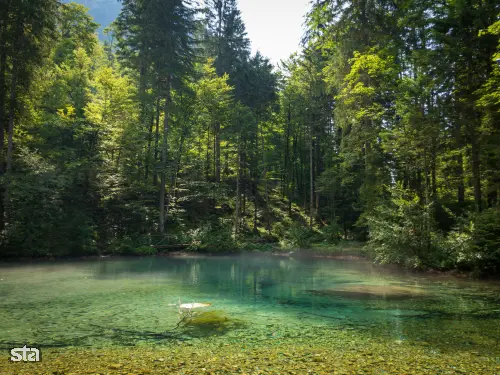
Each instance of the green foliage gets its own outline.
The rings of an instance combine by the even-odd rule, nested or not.
[[[472,237],[472,248],[474,252],[474,264],[480,273],[489,274],[496,274],[500,273],[500,209],[497,207],[486,210],[477,216],[474,222],[474,231]]]
[[[189,236],[191,237],[192,243],[189,249],[193,251],[212,252],[234,252],[238,251],[237,243],[233,237],[233,234],[229,223],[219,220],[220,221],[206,223],[198,228],[190,231]]]
[[[376,260],[420,268],[458,268],[499,273],[496,216],[500,193],[500,129],[500,69],[494,61],[500,56],[498,10],[495,2],[450,2],[447,6],[410,0],[402,7],[379,1],[364,3],[327,0],[311,4],[303,50],[283,62],[278,73],[268,59],[259,53],[252,55],[236,0],[204,1],[203,17],[196,16],[197,9],[180,0],[123,0],[119,18],[110,28],[105,47],[96,39],[97,25],[83,6],[46,0],[0,2],[0,133],[9,137],[0,137],[0,228],[3,256],[50,256],[99,253],[152,254],[157,231],[167,244],[192,244],[191,250],[220,252],[244,250],[270,251],[277,242],[287,248],[327,247],[347,239],[369,240]]]
[[[359,242],[351,240],[341,240],[333,244],[326,242],[322,242],[312,245],[311,249],[313,253],[322,255],[331,256],[338,256],[347,258],[352,257],[358,258],[359,257],[372,258],[369,250],[366,246],[366,242]]]
[[[147,256],[156,255],[158,251],[157,249],[151,246],[140,246],[135,249],[134,254],[143,256]]]
[[[58,64],[72,59],[72,52],[80,48],[85,50],[87,55],[93,55],[95,47],[98,47],[98,42],[96,32],[99,25],[95,23],[91,16],[86,12],[89,10],[82,5],[72,2],[68,4],[62,4],[60,11],[59,32],[61,40],[54,53],[54,61]]]
[[[321,231],[326,242],[332,244],[336,244],[341,240],[342,236],[342,230],[341,226],[337,223],[335,222],[331,222],[328,226],[324,227]]]
[[[459,223],[446,236],[442,238],[442,242],[440,247],[444,255],[442,260],[441,267],[445,269],[459,268],[466,269],[470,269],[474,266],[475,260],[474,262],[475,255],[472,246],[472,237],[474,229],[474,223],[466,218],[459,218]]]
[[[271,252],[275,250],[275,244],[271,243],[262,243],[248,242],[244,242],[239,244],[239,248],[245,251],[254,252]]]
[[[284,236],[284,241],[287,247],[292,247],[301,248],[301,249],[310,247],[310,245],[318,239],[318,233],[312,229],[307,226],[296,223],[289,228],[286,232]]]
[[[373,249],[376,261],[383,263],[395,263],[414,268],[434,267],[439,265],[441,255],[439,251],[440,235],[436,230],[433,218],[432,204],[426,204],[413,192],[405,189],[400,185],[390,189],[391,200],[376,207],[373,215],[367,217],[370,234],[369,246]]]

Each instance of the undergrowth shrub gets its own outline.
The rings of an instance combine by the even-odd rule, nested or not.
[[[442,236],[436,227],[433,217],[432,204],[424,205],[414,192],[404,189],[400,184],[390,190],[391,199],[377,206],[372,214],[367,216],[367,221],[370,233],[369,244],[373,252],[375,261],[382,263],[394,263],[413,268],[439,267],[443,259],[443,255],[441,250]]]
[[[156,248],[149,246],[141,246],[137,248],[136,248],[133,254],[145,256],[149,256],[157,254],[158,250]]]
[[[477,215],[474,221],[474,230],[472,236],[472,249],[474,256],[474,265],[477,272],[485,274],[500,274],[500,207],[493,207],[495,208],[490,208]]]
[[[332,222],[327,226],[322,229],[322,232],[324,240],[325,241],[332,244],[338,244],[342,237],[342,229],[340,225],[336,222]]]
[[[310,246],[314,241],[318,239],[318,234],[313,230],[307,226],[298,224],[296,223],[287,230],[284,235],[284,241],[286,246],[289,247],[305,248]]]
[[[190,230],[189,235],[191,238],[191,245],[189,249],[192,251],[229,252],[234,252],[238,250],[236,241],[233,237],[232,228],[230,220],[220,219],[216,222],[207,223],[196,229]]]

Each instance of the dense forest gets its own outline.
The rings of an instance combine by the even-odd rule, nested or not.
[[[179,0],[122,0],[120,16],[105,30],[105,43],[98,40],[99,27],[83,5],[48,0],[0,1],[0,210],[1,254],[3,258],[101,254],[153,254],[158,244],[185,245],[191,250],[204,251],[264,250],[276,248],[306,248],[313,244],[331,244],[352,239],[365,242],[375,261],[421,268],[477,270],[491,274],[500,272],[500,48],[500,0],[398,0],[314,1],[306,17],[303,49],[275,68],[264,55],[250,53],[250,45],[236,0],[207,0],[201,5]]]

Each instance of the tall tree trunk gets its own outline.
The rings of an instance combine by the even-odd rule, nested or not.
[[[160,97],[157,98],[156,108],[156,112],[155,131],[155,147],[154,162],[155,168],[154,166],[154,171],[153,184],[156,186],[158,182],[158,175],[156,166],[158,161],[159,151],[159,134],[160,112]]]
[[[258,217],[258,193],[257,191],[258,187],[255,178],[252,182],[252,194],[254,198],[254,208],[253,227],[253,231],[254,233],[258,233],[257,225]]]
[[[177,155],[174,174],[172,175],[171,182],[171,189],[169,190],[167,206],[166,211],[166,216],[168,217],[169,210],[172,199],[172,198],[176,199],[176,191],[178,175],[180,168],[181,161],[182,157],[183,148],[185,140],[185,136],[184,132],[182,132]]]
[[[254,233],[258,233],[257,225],[258,217],[258,195],[259,173],[259,151],[260,119],[259,115],[257,115],[257,126],[256,133],[254,141],[255,141],[255,155],[253,165],[253,172],[251,173],[252,181],[252,193],[254,200],[254,207],[253,230]]]
[[[287,118],[287,122],[285,136],[285,144],[284,167],[284,177],[283,179],[284,183],[284,187],[282,195],[284,200],[287,195],[289,196],[289,168],[289,141],[290,137],[291,119],[291,105],[292,104],[288,103]]]
[[[207,132],[206,152],[206,157],[205,174],[205,178],[207,182],[209,181],[210,169],[210,127]]]
[[[253,226],[253,232],[256,233],[258,232],[257,226],[258,216],[258,187],[255,175],[255,171],[253,174],[254,175],[251,182],[252,189],[252,193],[254,205]]]
[[[168,149],[169,118],[169,109],[171,92],[170,91],[170,77],[168,77],[166,87],[166,93],[164,109],[163,139],[162,150],[162,160],[161,179],[160,186],[159,209],[160,213],[159,220],[159,230],[161,234],[165,234],[165,223],[166,219],[165,212],[165,201],[166,179],[166,172]]]
[[[5,114],[6,82],[6,74],[7,56],[5,51],[0,51],[0,174],[4,174],[4,154],[5,132],[5,122],[6,118]]]
[[[246,150],[247,144],[247,140],[245,137],[243,148],[245,150],[243,154],[242,153],[243,160],[242,164],[243,170],[243,184],[242,191],[243,189],[242,206],[242,216],[246,216],[246,212],[247,190],[248,171],[247,164],[247,157]]]
[[[15,116],[16,100],[17,71],[15,66],[12,75],[12,79],[10,91],[10,111],[9,115],[8,136],[7,162],[6,167],[6,181],[4,193],[4,209],[8,207],[9,197],[9,190],[11,177],[13,154],[13,137]]]
[[[474,189],[474,193],[476,212],[482,212],[482,199],[481,186],[480,163],[480,147],[477,139],[475,134],[473,134],[471,145],[472,157],[472,176]]]
[[[314,168],[313,147],[313,138],[312,129],[309,131],[311,132],[309,142],[309,147],[310,175],[310,208],[309,206],[310,213],[310,217],[309,224],[311,228],[313,226],[314,208]]]
[[[5,83],[6,79],[6,63],[7,55],[3,48],[0,52],[0,176],[4,175],[4,154],[5,132],[5,105],[6,87]],[[0,232],[2,232],[5,227],[4,214],[5,216],[4,199],[5,193],[3,184],[0,184]],[[0,32],[0,38],[2,35]]]
[[[143,52],[141,47],[140,55],[139,60],[140,58],[139,67],[139,90],[140,112],[140,118],[141,126],[146,127],[146,112],[147,112],[146,93],[147,80],[146,73],[146,65]]]
[[[459,154],[457,157],[457,166],[456,171],[458,182],[457,195],[457,199],[460,204],[464,203],[465,201],[465,191],[464,180],[463,173],[464,175],[463,162],[463,157],[461,151],[462,150],[459,150]]]
[[[295,167],[293,166],[297,164],[296,163],[292,163],[291,168],[291,184],[289,193],[288,212],[288,213],[291,218],[292,212],[292,203],[295,197],[296,193],[296,187],[299,186],[298,183],[298,171],[296,165]],[[292,160],[296,161],[297,155],[297,137],[295,133],[294,133],[292,142],[293,146],[292,155]]]
[[[150,166],[152,157],[151,152],[152,139],[152,135],[154,123],[154,114],[152,113],[150,124],[148,132],[148,138],[147,151],[145,163],[145,182],[147,183],[149,175]]]
[[[263,135],[262,140],[263,162],[264,172],[263,170],[264,175],[265,193],[266,206],[266,210],[267,222],[266,222],[268,233],[269,231],[269,235],[271,231],[270,214],[270,210],[269,187],[267,174],[267,172],[268,174],[266,157],[265,140]]]
[[[436,170],[436,154],[435,147],[433,144],[433,149],[431,157],[432,157],[431,164],[431,184],[432,188],[431,189],[433,201],[437,199],[437,191]],[[434,139],[433,142],[434,144]]]
[[[307,210],[307,183],[305,175],[306,174],[305,167],[307,162],[306,157],[303,152],[299,152],[300,176],[300,183],[298,184],[299,188],[299,193],[300,191],[303,195],[303,209],[305,213]],[[304,131],[302,135],[302,139],[303,145],[307,145],[307,138]]]
[[[221,152],[220,137],[220,133],[221,127],[219,122],[216,122],[215,129],[214,139],[215,145],[215,181],[218,185],[219,184],[221,180]]]
[[[224,73],[222,63],[222,45],[223,41],[222,28],[222,24],[225,5],[225,0],[219,0],[216,6],[218,14],[217,37],[217,51],[216,72],[219,77]]]
[[[241,147],[240,143],[241,141],[239,138],[238,142],[237,165],[237,178],[236,185],[235,208],[235,234],[237,235],[239,231],[240,221],[240,203],[241,195],[240,190],[241,168]]]

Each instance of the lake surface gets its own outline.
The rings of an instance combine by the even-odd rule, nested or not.
[[[326,259],[299,260],[286,257],[245,255],[230,257],[165,257],[34,263],[33,264],[0,264],[0,346],[5,349],[29,344],[43,348],[63,348],[158,347],[183,344],[200,345],[216,340],[222,345],[248,345],[260,347],[286,340],[292,345],[336,342],[339,338],[353,340],[362,337],[365,342],[385,342],[408,347],[420,346],[430,354],[443,352],[472,353],[487,358],[490,364],[500,365],[500,289],[498,284],[389,271],[364,261],[346,261]],[[179,325],[179,303],[211,303],[204,311],[223,315],[229,324],[210,326]]]

